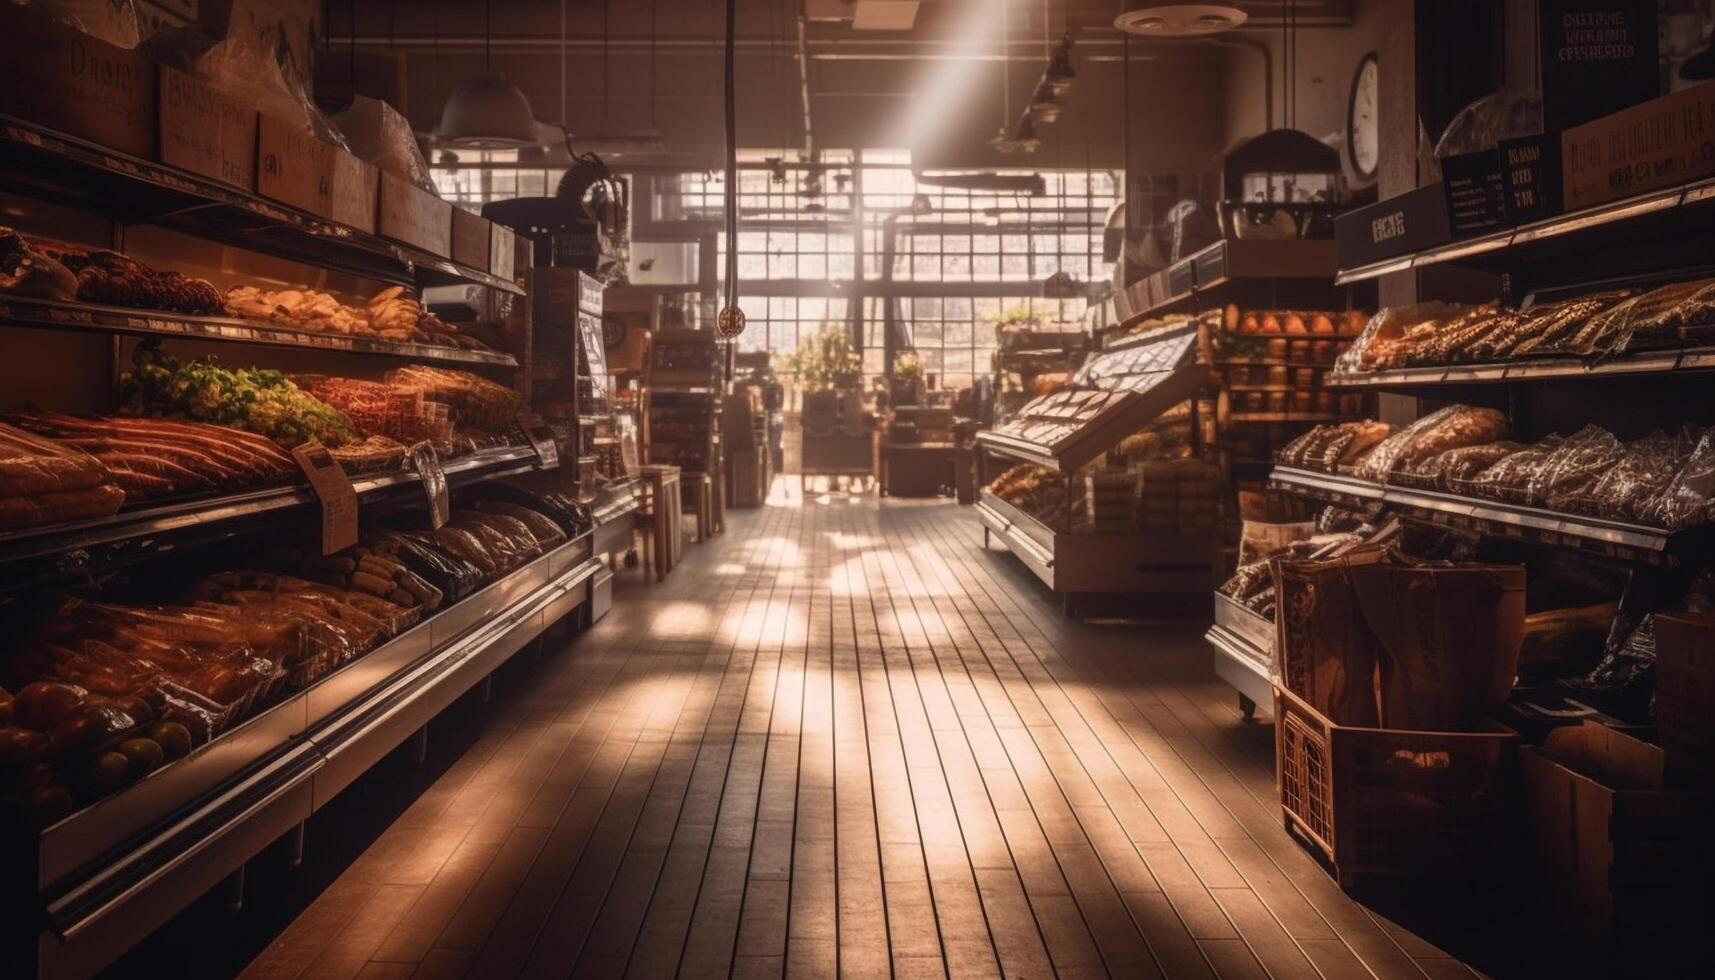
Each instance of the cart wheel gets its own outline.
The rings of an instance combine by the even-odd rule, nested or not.
[[[1254,721],[1257,705],[1251,698],[1243,694],[1239,694],[1238,698],[1243,720],[1247,722]]]

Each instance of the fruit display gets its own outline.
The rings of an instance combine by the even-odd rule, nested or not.
[[[125,375],[122,385],[122,407],[127,414],[183,419],[227,425],[265,436],[284,446],[293,447],[312,439],[332,449],[359,435],[343,414],[300,389],[279,370],[252,368],[226,369],[208,358],[184,364],[164,351],[157,341],[149,340],[139,344],[133,355],[132,370]]]

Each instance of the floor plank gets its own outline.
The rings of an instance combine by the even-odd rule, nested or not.
[[[466,750],[250,964],[247,977],[1085,977],[1423,977],[1469,970],[1446,950],[1352,901],[1279,825],[1267,725],[1244,723],[1193,627],[1077,624],[1004,551],[986,551],[971,512],[950,503],[798,496],[795,481],[781,480],[765,509],[728,513],[728,533],[686,549],[683,564],[661,585],[622,572],[614,612],[594,629],[529,666],[528,691],[481,718]]]

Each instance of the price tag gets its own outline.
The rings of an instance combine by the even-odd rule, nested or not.
[[[557,445],[551,429],[537,415],[521,415],[517,421],[524,436],[538,457],[539,465],[544,469],[557,469],[559,465]]]
[[[420,477],[428,504],[431,529],[440,529],[450,520],[450,497],[446,476],[433,446],[426,440],[411,446],[410,457],[413,469]]]
[[[358,540],[358,504],[355,490],[349,478],[325,447],[315,442],[309,442],[296,448],[293,454],[321,505],[322,525],[322,555],[330,555],[356,544]]]

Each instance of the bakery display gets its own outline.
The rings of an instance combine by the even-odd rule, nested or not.
[[[1418,367],[1491,363],[1547,357],[1574,357],[1593,361],[1637,351],[1682,347],[1701,342],[1706,331],[1715,327],[1715,279],[1696,279],[1644,289],[1621,289],[1600,291],[1514,310],[1495,303],[1467,306],[1438,302],[1380,312],[1369,323],[1350,351],[1341,357],[1335,374],[1353,376],[1379,371]]]
[[[1505,418],[1493,410],[1457,405],[1440,410],[1354,454],[1348,447],[1363,445],[1354,433],[1367,429],[1370,440],[1387,428],[1375,422],[1319,426],[1282,449],[1277,460],[1281,465],[1324,472],[1338,472],[1387,485],[1443,492],[1576,515],[1623,521],[1675,532],[1715,521],[1715,430],[1688,425],[1676,433],[1654,432],[1628,442],[1594,424],[1567,435],[1553,433],[1529,444],[1506,440]]]
[[[453,513],[453,521],[435,531],[378,529],[353,548],[328,556],[298,547],[273,547],[259,556],[260,566],[213,573],[194,580],[171,601],[160,603],[68,595],[15,614],[6,639],[0,643],[0,692],[6,691],[0,723],[0,802],[18,805],[40,825],[63,817],[76,806],[116,792],[205,744],[288,693],[305,688],[481,586],[566,541],[564,502],[532,507],[529,491],[514,491],[507,500],[489,496]]]
[[[73,274],[78,282],[74,299],[89,303],[186,314],[212,314],[222,312],[224,304],[218,290],[207,280],[183,275],[177,272],[155,270],[123,254],[103,249],[86,249],[42,242],[40,252]]]
[[[9,416],[11,425],[72,448],[98,462],[106,480],[123,491],[123,499],[134,502],[216,491],[228,492],[284,484],[296,479],[300,470],[291,455],[267,438],[234,427],[156,418],[77,416],[62,413],[30,412]]]

